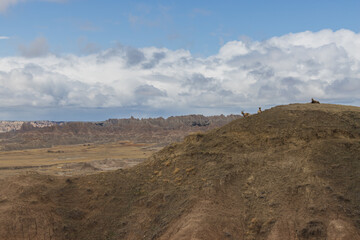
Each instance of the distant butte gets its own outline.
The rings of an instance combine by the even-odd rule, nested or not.
[[[51,122],[47,121],[27,122],[0,122],[0,126],[8,132],[0,134],[0,150],[15,150],[50,147],[56,145],[63,145],[89,143],[101,143],[125,140],[136,142],[158,143],[163,146],[172,142],[182,140],[189,132],[205,131],[219,127],[241,117],[238,115],[231,115],[225,116],[223,115],[207,117],[202,115],[188,115],[184,116],[170,117],[166,119],[162,118],[155,118],[139,119],[135,118],[123,119],[111,119],[100,122]]]

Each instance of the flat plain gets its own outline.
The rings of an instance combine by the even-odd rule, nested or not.
[[[0,178],[29,171],[36,171],[48,174],[65,175],[76,175],[108,170],[113,170],[130,167],[146,159],[153,153],[160,149],[153,144],[149,143],[135,143],[128,141],[118,141],[113,143],[97,144],[92,143],[86,144],[68,145],[56,146],[49,148],[6,151],[0,151]]]

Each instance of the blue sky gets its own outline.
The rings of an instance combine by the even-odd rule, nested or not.
[[[0,119],[34,120],[39,119],[62,120],[100,120],[112,117],[126,117],[132,115],[140,117],[197,113],[208,114],[237,113],[242,110],[253,111],[259,106],[267,107],[294,102],[303,102],[313,97],[332,103],[359,105],[360,77],[360,34],[360,1],[307,0],[299,1],[261,0],[241,1],[134,1],[62,0],[0,0]]]
[[[99,48],[104,49],[112,46],[116,43],[138,47],[154,46],[175,49],[183,48],[188,49],[195,55],[206,56],[216,53],[221,45],[229,41],[244,38],[249,38],[253,40],[263,40],[276,36],[280,36],[291,32],[316,31],[328,28],[334,30],[343,28],[359,32],[360,12],[360,1],[332,1],[326,0],[308,1],[270,1],[266,0],[238,1],[145,1],[123,1],[73,0],[53,2],[29,0],[9,6],[0,17],[0,23],[1,35],[10,36],[11,40],[6,42],[6,49],[1,48],[1,55],[16,55],[18,44],[25,44],[38,37],[45,37],[54,53],[83,53],[82,44],[91,43],[95,49]]]

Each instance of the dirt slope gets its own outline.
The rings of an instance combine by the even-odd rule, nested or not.
[[[272,108],[262,113],[234,121],[223,127],[209,132],[190,135],[181,143],[170,145],[144,162],[130,169],[75,178],[46,177],[35,173],[0,181],[0,239],[265,239],[269,240],[286,239],[318,239],[337,240],[360,239],[360,108],[346,106],[319,104],[294,104]]]

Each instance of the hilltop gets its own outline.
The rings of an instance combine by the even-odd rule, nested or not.
[[[188,136],[182,142],[169,145],[139,165],[128,169],[74,178],[65,178],[41,175],[34,173],[0,181],[0,239],[124,239],[264,239],[271,240],[284,239],[359,240],[360,234],[360,107],[322,104],[293,104],[272,108],[261,113],[238,119],[224,126],[205,133],[195,133]]]

